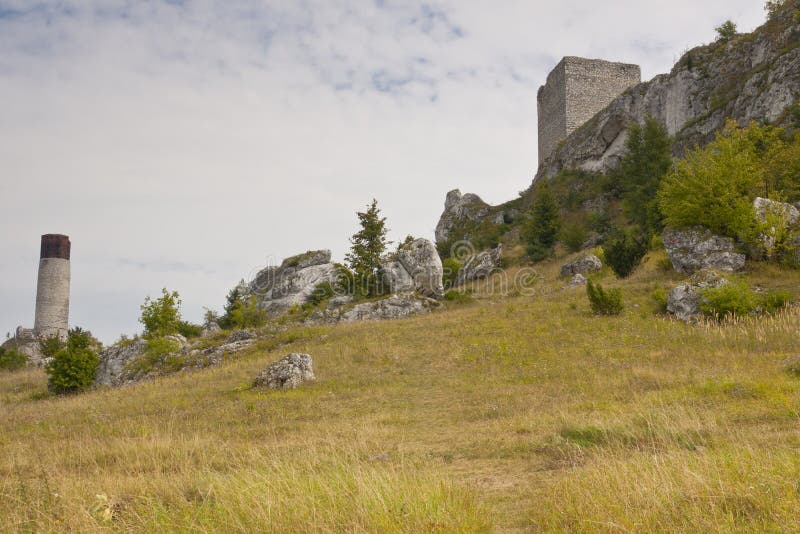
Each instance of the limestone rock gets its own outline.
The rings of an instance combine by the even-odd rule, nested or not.
[[[399,261],[387,260],[382,265],[382,270],[383,282],[390,293],[408,292],[414,290],[414,280]]]
[[[221,328],[218,323],[219,322],[214,321],[210,321],[205,324],[201,333],[202,336],[207,336],[215,333],[221,330]]]
[[[797,251],[797,247],[794,245],[791,233],[791,228],[797,225],[800,218],[800,211],[793,205],[759,197],[754,200],[753,205],[757,221],[762,230],[757,239],[758,246],[754,254],[765,259],[774,259],[778,252],[776,245],[781,241],[788,246],[790,255]],[[792,261],[791,257],[787,259]]]
[[[584,286],[587,284],[587,280],[583,274],[577,273],[571,279],[568,284],[569,287],[575,287]]]
[[[439,305],[437,301],[425,298],[419,298],[410,294],[394,295],[381,300],[356,304],[352,308],[345,310],[338,316],[337,321],[348,322],[368,320],[380,320],[395,319],[428,312],[434,307]]]
[[[313,293],[316,287],[323,282],[335,283],[340,275],[339,268],[330,262],[331,254],[329,250],[321,250],[308,252],[285,259],[279,267],[270,266],[259,272],[247,286],[246,295],[253,295],[257,298],[259,307],[265,310],[272,315],[278,315],[286,311],[293,306],[304,304]]]
[[[584,275],[592,272],[596,272],[601,270],[603,266],[601,260],[596,256],[591,253],[564,265],[561,268],[561,278],[568,278],[578,274]]]
[[[435,230],[435,238],[437,243],[443,243],[451,238],[451,232],[456,225],[460,222],[467,221],[477,221],[489,214],[489,205],[484,202],[478,195],[468,193],[463,195],[458,189],[449,192],[446,197],[444,212],[442,214]]]
[[[669,258],[676,271],[685,274],[691,274],[702,269],[712,269],[733,272],[743,269],[745,264],[745,255],[735,252],[733,239],[713,235],[709,230],[699,227],[691,229],[666,229],[663,234],[663,242]]]
[[[467,260],[457,276],[456,284],[460,285],[467,282],[486,278],[502,266],[502,246],[498,245],[496,248],[478,253]]]
[[[123,381],[123,377],[125,370],[127,364],[138,357],[143,355],[147,349],[147,341],[143,339],[137,339],[129,343],[111,346],[104,350],[99,355],[99,364],[94,383],[97,386],[103,385],[110,386],[118,385]]]
[[[294,389],[306,382],[315,380],[312,364],[313,364],[311,356],[307,354],[293,353],[271,364],[258,375],[254,384],[257,387],[264,387],[275,390],[281,390]]]
[[[398,261],[413,281],[413,287],[421,296],[432,298],[441,298],[444,292],[443,287],[443,266],[434,243],[426,239],[419,238],[415,240],[407,246],[401,248],[397,253]]]
[[[701,313],[700,307],[703,301],[702,296],[700,292],[705,289],[714,288],[729,283],[728,280],[722,277],[713,271],[701,271],[694,274],[689,281],[681,284],[672,289],[668,295],[667,306],[667,311],[683,321],[690,322],[696,319]]]
[[[225,343],[226,344],[234,343],[244,341],[252,340],[256,338],[255,333],[250,330],[244,329],[242,330],[235,330],[226,338]]]
[[[800,210],[791,204],[779,202],[764,198],[759,197],[754,200],[753,205],[757,219],[761,224],[765,224],[779,222],[785,227],[796,225],[800,219]]]

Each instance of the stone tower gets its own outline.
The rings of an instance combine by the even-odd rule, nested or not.
[[[628,88],[641,82],[641,70],[638,65],[618,63],[574,57],[564,57],[548,76],[546,84],[539,89],[537,101],[538,107],[538,159],[540,164],[551,154],[558,144],[609,104]]]
[[[47,337],[58,336],[63,339],[67,337],[69,326],[70,270],[70,254],[71,244],[68,236],[53,234],[48,234],[41,237],[40,261],[39,265],[34,330],[35,337]]]

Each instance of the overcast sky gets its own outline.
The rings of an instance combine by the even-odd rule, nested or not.
[[[376,197],[386,216],[395,242],[408,234],[431,238],[448,190],[477,193],[492,204],[512,199],[531,182],[537,164],[536,93],[551,68],[566,54],[641,64],[645,80],[668,70],[686,48],[713,40],[715,26],[730,17],[748,32],[764,20],[762,0],[680,0],[532,1],[494,0],[398,1],[274,0],[270,1],[0,0],[0,207],[3,244],[0,262],[0,327],[3,333],[33,322],[40,234],[67,233],[72,239],[72,323],[93,330],[105,343],[138,330],[139,304],[164,286],[182,293],[185,318],[200,321],[204,306],[220,309],[229,288],[265,265],[306,249],[330,248],[341,261],[357,224],[354,212]]]

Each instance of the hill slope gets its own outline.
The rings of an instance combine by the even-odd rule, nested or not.
[[[797,344],[800,310],[794,308],[775,318],[693,327],[653,315],[650,292],[674,281],[658,268],[660,258],[656,252],[623,288],[628,311],[620,318],[592,318],[582,289],[565,289],[556,276],[557,264],[541,266],[542,283],[534,296],[514,296],[515,271],[505,273],[479,289],[476,302],[449,306],[430,315],[396,321],[297,330],[281,334],[284,348],[267,336],[243,357],[214,369],[172,376],[116,390],[101,390],[69,398],[46,398],[45,376],[38,370],[0,376],[0,524],[12,530],[57,531],[143,530],[154,531],[436,531],[655,531],[800,530],[800,476],[800,383]],[[290,392],[262,392],[248,386],[265,364],[296,351],[312,353],[318,382]],[[797,288],[800,274],[759,263],[750,280],[767,287]],[[617,285],[610,275],[603,274],[604,284]]]

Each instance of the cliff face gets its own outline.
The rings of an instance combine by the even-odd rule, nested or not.
[[[666,125],[669,133],[675,137],[674,154],[679,157],[688,147],[709,142],[729,117],[743,124],[753,121],[784,123],[791,119],[789,108],[800,98],[800,9],[797,2],[791,2],[781,12],[751,34],[739,35],[726,42],[718,42],[691,50],[684,55],[669,74],[659,75],[650,81],[632,87],[567,138],[541,164],[536,178],[553,176],[565,168],[577,168],[588,171],[606,171],[619,161],[624,148],[628,124],[642,122],[649,114]]]

